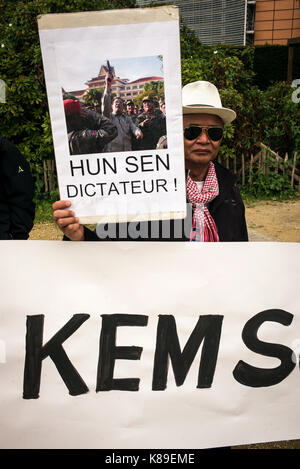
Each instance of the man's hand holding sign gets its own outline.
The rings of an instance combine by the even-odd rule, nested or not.
[[[66,236],[73,241],[84,241],[84,230],[83,225],[79,224],[79,219],[75,216],[74,211],[70,209],[71,203],[70,201],[65,201],[61,200],[53,203],[53,217],[58,226],[64,234]]]

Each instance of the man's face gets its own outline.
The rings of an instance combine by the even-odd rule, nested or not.
[[[112,106],[112,110],[114,114],[120,114],[122,113],[124,108],[123,101],[117,98],[117,99],[114,100]]]
[[[203,130],[199,136],[193,140],[184,139],[185,160],[187,169],[191,169],[196,164],[207,166],[209,162],[215,159],[218,153],[222,139],[218,141],[214,141],[209,138],[206,130]],[[201,126],[223,127],[223,122],[218,116],[207,114],[191,114],[183,116],[184,129],[192,125]]]
[[[127,107],[127,112],[133,114],[134,112],[134,105],[132,104],[128,104]]]
[[[150,101],[145,101],[144,100],[143,105],[144,112],[148,113],[152,113],[154,109],[154,103]]]

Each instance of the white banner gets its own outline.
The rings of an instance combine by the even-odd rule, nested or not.
[[[185,185],[182,126],[180,45],[179,36],[179,17],[177,7],[166,6],[157,8],[114,10],[66,14],[44,15],[39,18],[39,31],[44,67],[61,199],[71,200],[72,206],[82,223],[110,222],[115,221],[181,218],[185,217]],[[151,83],[164,89],[163,97],[155,97],[157,107],[159,99],[165,102],[166,115],[157,109],[141,126],[137,121],[139,115],[135,115],[135,126],[141,128],[143,137],[137,139],[129,115],[117,123],[109,117],[109,121],[118,126],[118,136],[104,145],[105,138],[101,136],[104,131],[110,133],[110,125],[102,119],[100,124],[99,115],[105,112],[105,106],[93,106],[93,116],[87,106],[86,97],[98,91],[103,94],[105,87],[105,77],[109,70],[113,78],[111,95],[121,96],[124,101],[130,99],[135,100]],[[80,101],[80,117],[72,102],[66,103],[68,97]],[[127,144],[120,149],[116,144],[110,147],[117,139],[126,139]],[[164,146],[159,145],[159,138],[166,137]]]
[[[202,448],[300,438],[299,395],[300,307],[298,291],[300,244],[268,243],[174,243],[128,242],[82,243],[39,241],[2,241],[0,245],[1,270],[0,341],[0,364],[1,448]]]

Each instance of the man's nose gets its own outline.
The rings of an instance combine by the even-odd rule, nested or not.
[[[210,143],[210,140],[207,133],[207,129],[202,129],[202,130],[201,134],[197,137],[196,141],[203,144]]]

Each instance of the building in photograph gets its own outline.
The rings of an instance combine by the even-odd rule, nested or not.
[[[131,81],[125,78],[120,78],[116,75],[115,70],[113,66],[110,66],[110,72],[113,77],[112,86],[111,91],[125,100],[132,99],[138,95],[143,92],[144,84],[148,82],[155,81],[164,81],[163,77],[153,76],[144,77]],[[105,87],[105,79],[106,75],[109,70],[108,65],[101,65],[99,73],[97,76],[87,81],[85,84],[88,87],[82,90],[70,91],[67,92],[63,89],[63,94],[73,95],[77,98],[82,101],[83,97],[85,93],[92,89],[99,89]]]
[[[62,87],[62,92],[64,99],[67,96],[74,96],[72,97],[76,98],[81,101],[84,94],[87,90],[88,89],[77,90],[73,90],[67,91],[63,88]]]

